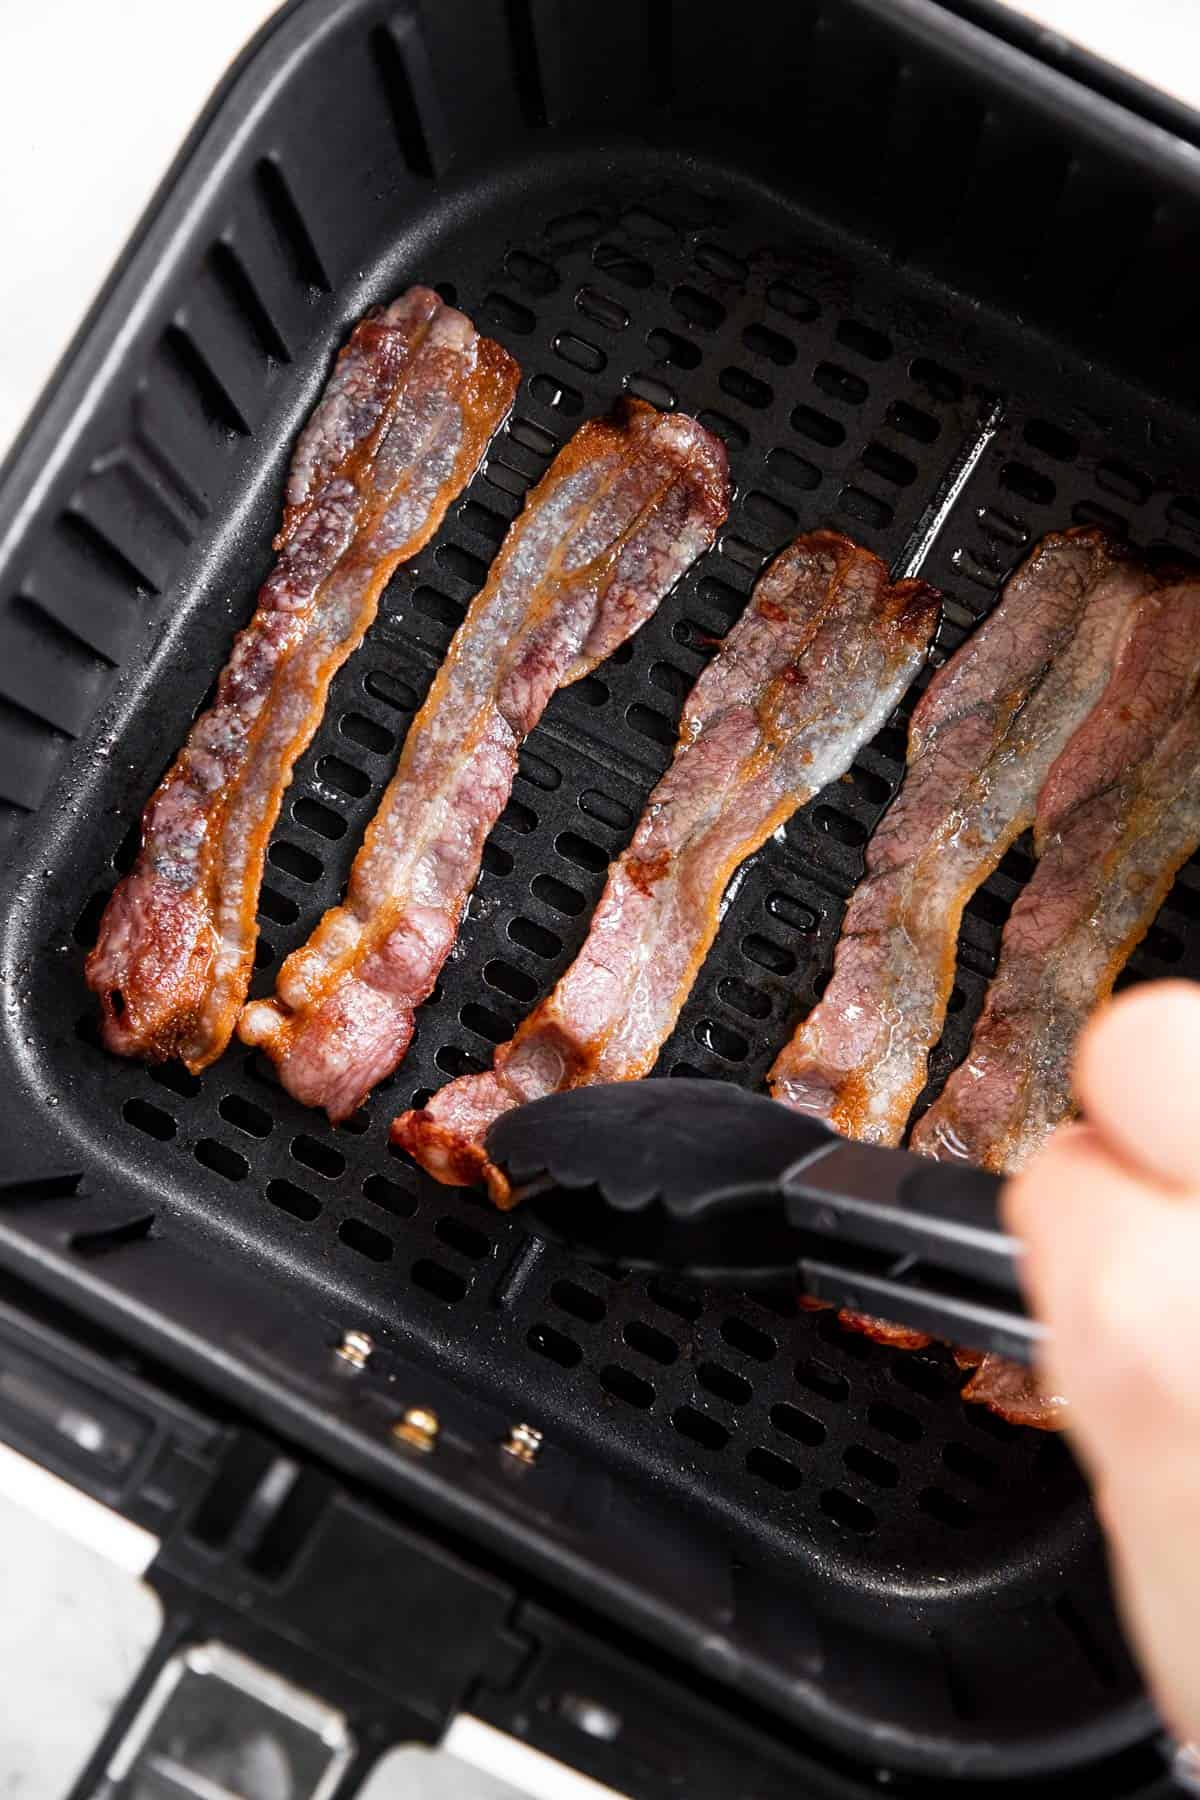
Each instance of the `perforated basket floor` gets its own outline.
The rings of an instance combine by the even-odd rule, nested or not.
[[[634,1488],[723,1535],[733,1569],[806,1597],[828,1682],[850,1688],[868,1638],[890,1643],[895,1693],[869,1702],[958,1734],[1020,1739],[1115,1715],[1137,1688],[1112,1621],[1084,1491],[1064,1446],[962,1405],[948,1355],[890,1353],[778,1297],[743,1298],[581,1271],[470,1193],[440,1189],[387,1147],[387,1121],[450,1077],[480,1066],[576,953],[605,874],[670,754],[680,701],[769,555],[798,530],[830,522],[901,567],[964,469],[969,471],[921,572],[946,590],[942,659],[991,605],[1004,570],[1045,530],[1081,520],[1192,551],[1200,541],[1200,504],[1177,491],[1178,471],[1197,444],[1174,414],[983,310],[921,283],[755,179],[664,151],[574,149],[521,164],[427,207],[339,271],[295,181],[269,156],[247,163],[161,330],[114,393],[108,441],[21,564],[18,620],[31,642],[23,711],[79,748],[24,835],[7,939],[15,983],[6,1023],[15,1078],[65,1141],[160,1195],[159,1230],[177,1222],[331,1320],[359,1325],[542,1429],[549,1443],[585,1447]],[[119,1062],[102,1052],[80,970],[108,892],[133,853],[139,811],[206,691],[263,575],[283,456],[351,318],[416,276],[435,283],[518,356],[524,376],[513,420],[432,547],[392,581],[367,644],[337,678],[325,721],[288,794],[263,890],[257,992],[334,901],[412,715],[525,490],[577,424],[625,391],[696,414],[728,443],[738,493],[727,531],[632,643],[553,704],[525,748],[513,797],[492,837],[460,937],[403,1069],[339,1132],[283,1095],[264,1062],[237,1046],[202,1077]],[[720,934],[657,1070],[756,1082],[821,989],[867,839],[903,773],[904,708],[843,779],[807,807],[738,877]],[[1019,845],[968,908],[947,1034],[933,1061],[933,1089],[962,1053],[1029,857]],[[1183,872],[1130,974],[1200,973],[1200,868]],[[56,772],[32,726],[9,761],[10,799],[32,809]]]

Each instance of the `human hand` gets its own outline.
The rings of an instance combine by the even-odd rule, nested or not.
[[[1042,1373],[1051,1390],[1069,1396],[1072,1441],[1092,1483],[1127,1624],[1164,1717],[1178,1739],[1200,1740],[1200,1657],[1195,1624],[1200,1617],[1200,986],[1175,980],[1132,990],[1099,1013],[1080,1041],[1074,1080],[1085,1122],[1063,1128],[1004,1192],[1008,1224],[1027,1244],[1025,1279],[1033,1309],[1052,1329]]]

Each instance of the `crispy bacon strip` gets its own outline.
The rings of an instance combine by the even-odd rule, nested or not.
[[[487,1158],[482,1142],[489,1125],[507,1109],[555,1090],[646,1075],[669,1034],[718,928],[723,894],[735,869],[815,791],[842,773],[896,705],[926,655],[938,612],[938,596],[921,582],[891,584],[882,562],[836,533],[814,531],[780,554],[759,581],[748,609],[696,683],[685,705],[675,760],[652,794],[628,849],[614,863],[584,946],[557,986],[496,1054],[493,1071],[453,1081],[421,1109],[396,1119],[391,1136],[440,1180],[452,1183],[485,1180],[497,1205],[512,1203],[507,1179]]]
[[[1039,798],[1035,832],[1039,866],[1014,907],[1003,936],[1000,961],[966,1059],[913,1133],[912,1147],[939,1160],[960,1158],[1003,1173],[1018,1170],[1074,1110],[1070,1074],[1075,1044],[1090,1012],[1111,993],[1116,976],[1151,924],[1179,869],[1200,843],[1200,584],[1186,583],[1146,595],[1106,694],[1057,759]],[[1062,1422],[1066,1401],[1040,1392],[1032,1372],[989,1353],[963,1391],[1015,1423],[1050,1428]]]
[[[1152,578],[1092,528],[1047,536],[1008,583],[1000,604],[931,683],[912,716],[906,782],[868,846],[866,877],[849,902],[830,984],[822,999],[777,1059],[767,1079],[776,1099],[826,1118],[847,1136],[879,1144],[898,1144],[925,1077],[928,1054],[940,1036],[953,980],[958,933],[965,903],[1032,819],[1038,793],[1055,757],[1102,693],[1135,602]]]
[[[625,401],[612,418],[585,424],[547,471],[504,541],[485,586],[473,602],[421,711],[410,728],[400,763],[354,863],[345,903],[328,911],[307,944],[285,960],[273,1000],[249,1004],[241,1017],[240,1036],[269,1052],[288,1091],[340,1121],[401,1060],[412,1037],[415,1008],[431,991],[457,933],[461,913],[477,874],[484,842],[509,797],[519,747],[557,688],[584,676],[647,619],[684,570],[711,544],[727,512],[730,493],[725,450],[718,440],[688,417],[662,415],[641,401]]]
[[[429,289],[416,287],[356,327],[297,445],[288,477],[284,520],[274,546],[279,553],[249,624],[239,633],[210,708],[202,714],[144,812],[139,857],[110,899],[85,974],[101,1001],[103,1042],[121,1054],[159,1060],[178,1055],[195,1072],[213,1061],[226,1046],[247,991],[257,935],[256,914],[266,846],[295,763],[321,720],[330,682],[375,617],[379,595],[395,568],[428,543],[511,407],[520,373],[511,357]]]

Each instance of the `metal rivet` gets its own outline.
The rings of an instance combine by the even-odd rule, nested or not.
[[[434,1449],[440,1429],[440,1421],[435,1411],[423,1407],[412,1407],[407,1410],[402,1417],[391,1426],[391,1433],[394,1438],[423,1453],[429,1453]]]
[[[532,1464],[536,1462],[544,1441],[542,1432],[524,1422],[512,1425],[508,1438],[502,1447],[505,1452],[523,1463]]]
[[[375,1348],[374,1341],[369,1334],[360,1330],[348,1330],[344,1334],[335,1354],[343,1361],[355,1369],[361,1369],[365,1367]]]

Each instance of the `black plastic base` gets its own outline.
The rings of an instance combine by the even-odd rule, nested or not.
[[[832,522],[903,567],[986,419],[998,419],[921,573],[946,588],[943,656],[990,605],[1004,570],[1043,530],[1085,518],[1188,550],[1200,542],[1200,504],[1178,490],[1200,447],[1194,418],[1125,381],[1048,334],[1100,178],[1154,196],[1153,135],[1129,114],[1104,152],[1097,100],[1029,63],[1023,90],[998,48],[926,4],[829,6],[806,48],[805,103],[826,105],[822,157],[803,155],[767,103],[796,61],[784,9],[757,8],[722,88],[708,16],[620,6],[575,22],[530,5],[431,8],[422,25],[374,0],[297,7],[242,74],[13,465],[4,497],[10,606],[0,641],[0,769],[18,842],[6,896],[5,1124],[15,1204],[0,1213],[0,1248],[27,1274],[261,1410],[300,1377],[270,1340],[276,1305],[307,1321],[323,1355],[346,1327],[370,1331],[420,1387],[397,1401],[461,1396],[464,1435],[527,1419],[577,1475],[546,1499],[477,1497],[480,1531],[543,1533],[547,1570],[732,1687],[872,1762],[944,1775],[1043,1771],[1109,1752],[1151,1726],[1111,1613],[1096,1526],[1066,1448],[962,1406],[948,1355],[891,1355],[780,1297],[742,1300],[584,1273],[467,1194],[435,1188],[386,1147],[391,1114],[488,1055],[577,949],[605,872],[669,755],[680,700],[770,552],[800,528]],[[262,911],[259,988],[335,897],[406,727],[523,491],[578,422],[625,390],[696,413],[726,438],[739,489],[728,532],[630,647],[554,703],[530,742],[456,948],[403,1071],[341,1132],[288,1100],[256,1058],[237,1047],[202,1078],[119,1063],[99,1050],[80,967],[149,790],[179,742],[264,574],[287,448],[354,316],[417,277],[440,285],[518,356],[525,375],[513,421],[435,545],[391,583],[370,641],[342,673],[273,842]],[[904,714],[746,869],[659,1070],[757,1081],[820,987],[867,838],[902,774]],[[1018,847],[968,909],[949,1030],[934,1060],[934,1086],[962,1052],[1028,859]],[[1200,974],[1200,868],[1187,867],[1132,972]],[[1111,332],[1111,360],[1127,365],[1142,292],[1107,239],[1080,338]],[[296,1415],[328,1456],[378,1460],[335,1399],[296,1388]],[[27,1187],[50,1159],[83,1187],[37,1203]],[[1036,250],[1038,324],[1014,324],[1015,297]],[[892,122],[895,166],[872,160],[873,99]],[[951,223],[966,218],[954,277],[990,303],[967,301],[929,272],[954,265]],[[418,1503],[449,1506],[434,1458]],[[944,178],[957,153],[968,159],[955,209]],[[176,1262],[189,1296],[186,1328],[170,1297]],[[940,105],[937,155],[919,100]],[[1079,154],[1068,180],[1050,138]],[[104,366],[120,325],[130,347]]]

